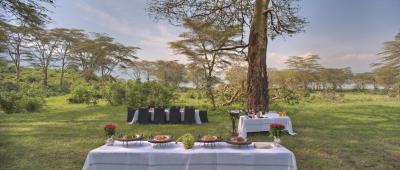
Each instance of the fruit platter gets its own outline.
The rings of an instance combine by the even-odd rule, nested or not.
[[[166,135],[157,135],[153,136],[150,136],[148,142],[158,144],[163,143],[167,143],[172,142],[173,138],[172,136]]]

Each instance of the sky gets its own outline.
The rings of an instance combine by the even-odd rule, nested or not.
[[[301,9],[299,15],[306,18],[308,22],[305,28],[305,32],[297,34],[291,37],[280,37],[268,42],[267,67],[285,68],[284,61],[290,56],[306,56],[310,54],[320,55],[320,62],[324,67],[338,68],[351,67],[354,72],[360,72],[371,71],[370,64],[378,61],[379,57],[378,53],[382,50],[384,42],[393,40],[395,35],[400,31],[400,0],[302,0],[298,3]],[[116,41],[127,45],[141,47],[137,55],[140,59],[149,60],[178,60],[182,62],[187,61],[185,56],[174,54],[173,50],[169,49],[167,42],[179,40],[178,36],[184,29],[162,21],[156,22],[146,14],[147,0],[56,0],[54,7],[49,7],[51,17],[53,21],[48,27],[78,28],[90,32],[105,33],[115,38]]]

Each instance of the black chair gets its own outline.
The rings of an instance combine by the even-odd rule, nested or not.
[[[179,123],[181,122],[181,118],[180,107],[178,107],[172,106],[169,111],[169,122],[171,123],[175,123],[173,124]]]
[[[208,123],[208,118],[207,111],[206,110],[203,110],[199,111],[199,116],[202,123]]]
[[[128,107],[128,109],[127,122],[131,122],[134,117],[135,113],[136,110],[130,107]]]
[[[184,123],[187,124],[192,124],[196,123],[195,120],[195,109],[192,107],[185,107],[184,110]]]
[[[145,124],[150,123],[151,119],[151,115],[148,109],[146,108],[140,108],[138,114],[139,114],[138,117],[138,123],[143,124]]]
[[[165,108],[161,107],[157,107],[159,108],[154,108],[154,123],[160,124],[161,123],[165,123],[166,121],[166,117]]]

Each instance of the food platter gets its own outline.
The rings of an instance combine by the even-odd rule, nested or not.
[[[125,142],[138,141],[143,140],[143,134],[137,134],[135,135],[125,135],[115,139],[115,140],[123,142]]]
[[[219,142],[223,141],[221,139],[221,137],[219,137],[212,135],[203,135],[205,136],[200,136],[198,137],[197,142],[206,143],[212,143]]]
[[[128,143],[131,142],[139,142],[141,145],[142,140],[144,139],[143,134],[138,134],[134,135],[124,135],[117,138],[114,140],[122,142],[124,145],[125,143],[127,148],[128,147]]]
[[[165,135],[157,135],[153,136],[150,136],[149,140],[148,141],[148,142],[156,144],[168,143],[173,141],[173,136]]]
[[[225,141],[227,143],[233,145],[239,146],[243,146],[252,144],[252,142],[248,140],[241,137],[234,137],[230,139]]]

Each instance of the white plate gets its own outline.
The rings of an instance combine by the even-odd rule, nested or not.
[[[270,142],[253,142],[255,147],[255,148],[260,149],[271,149],[273,148],[273,144]]]

